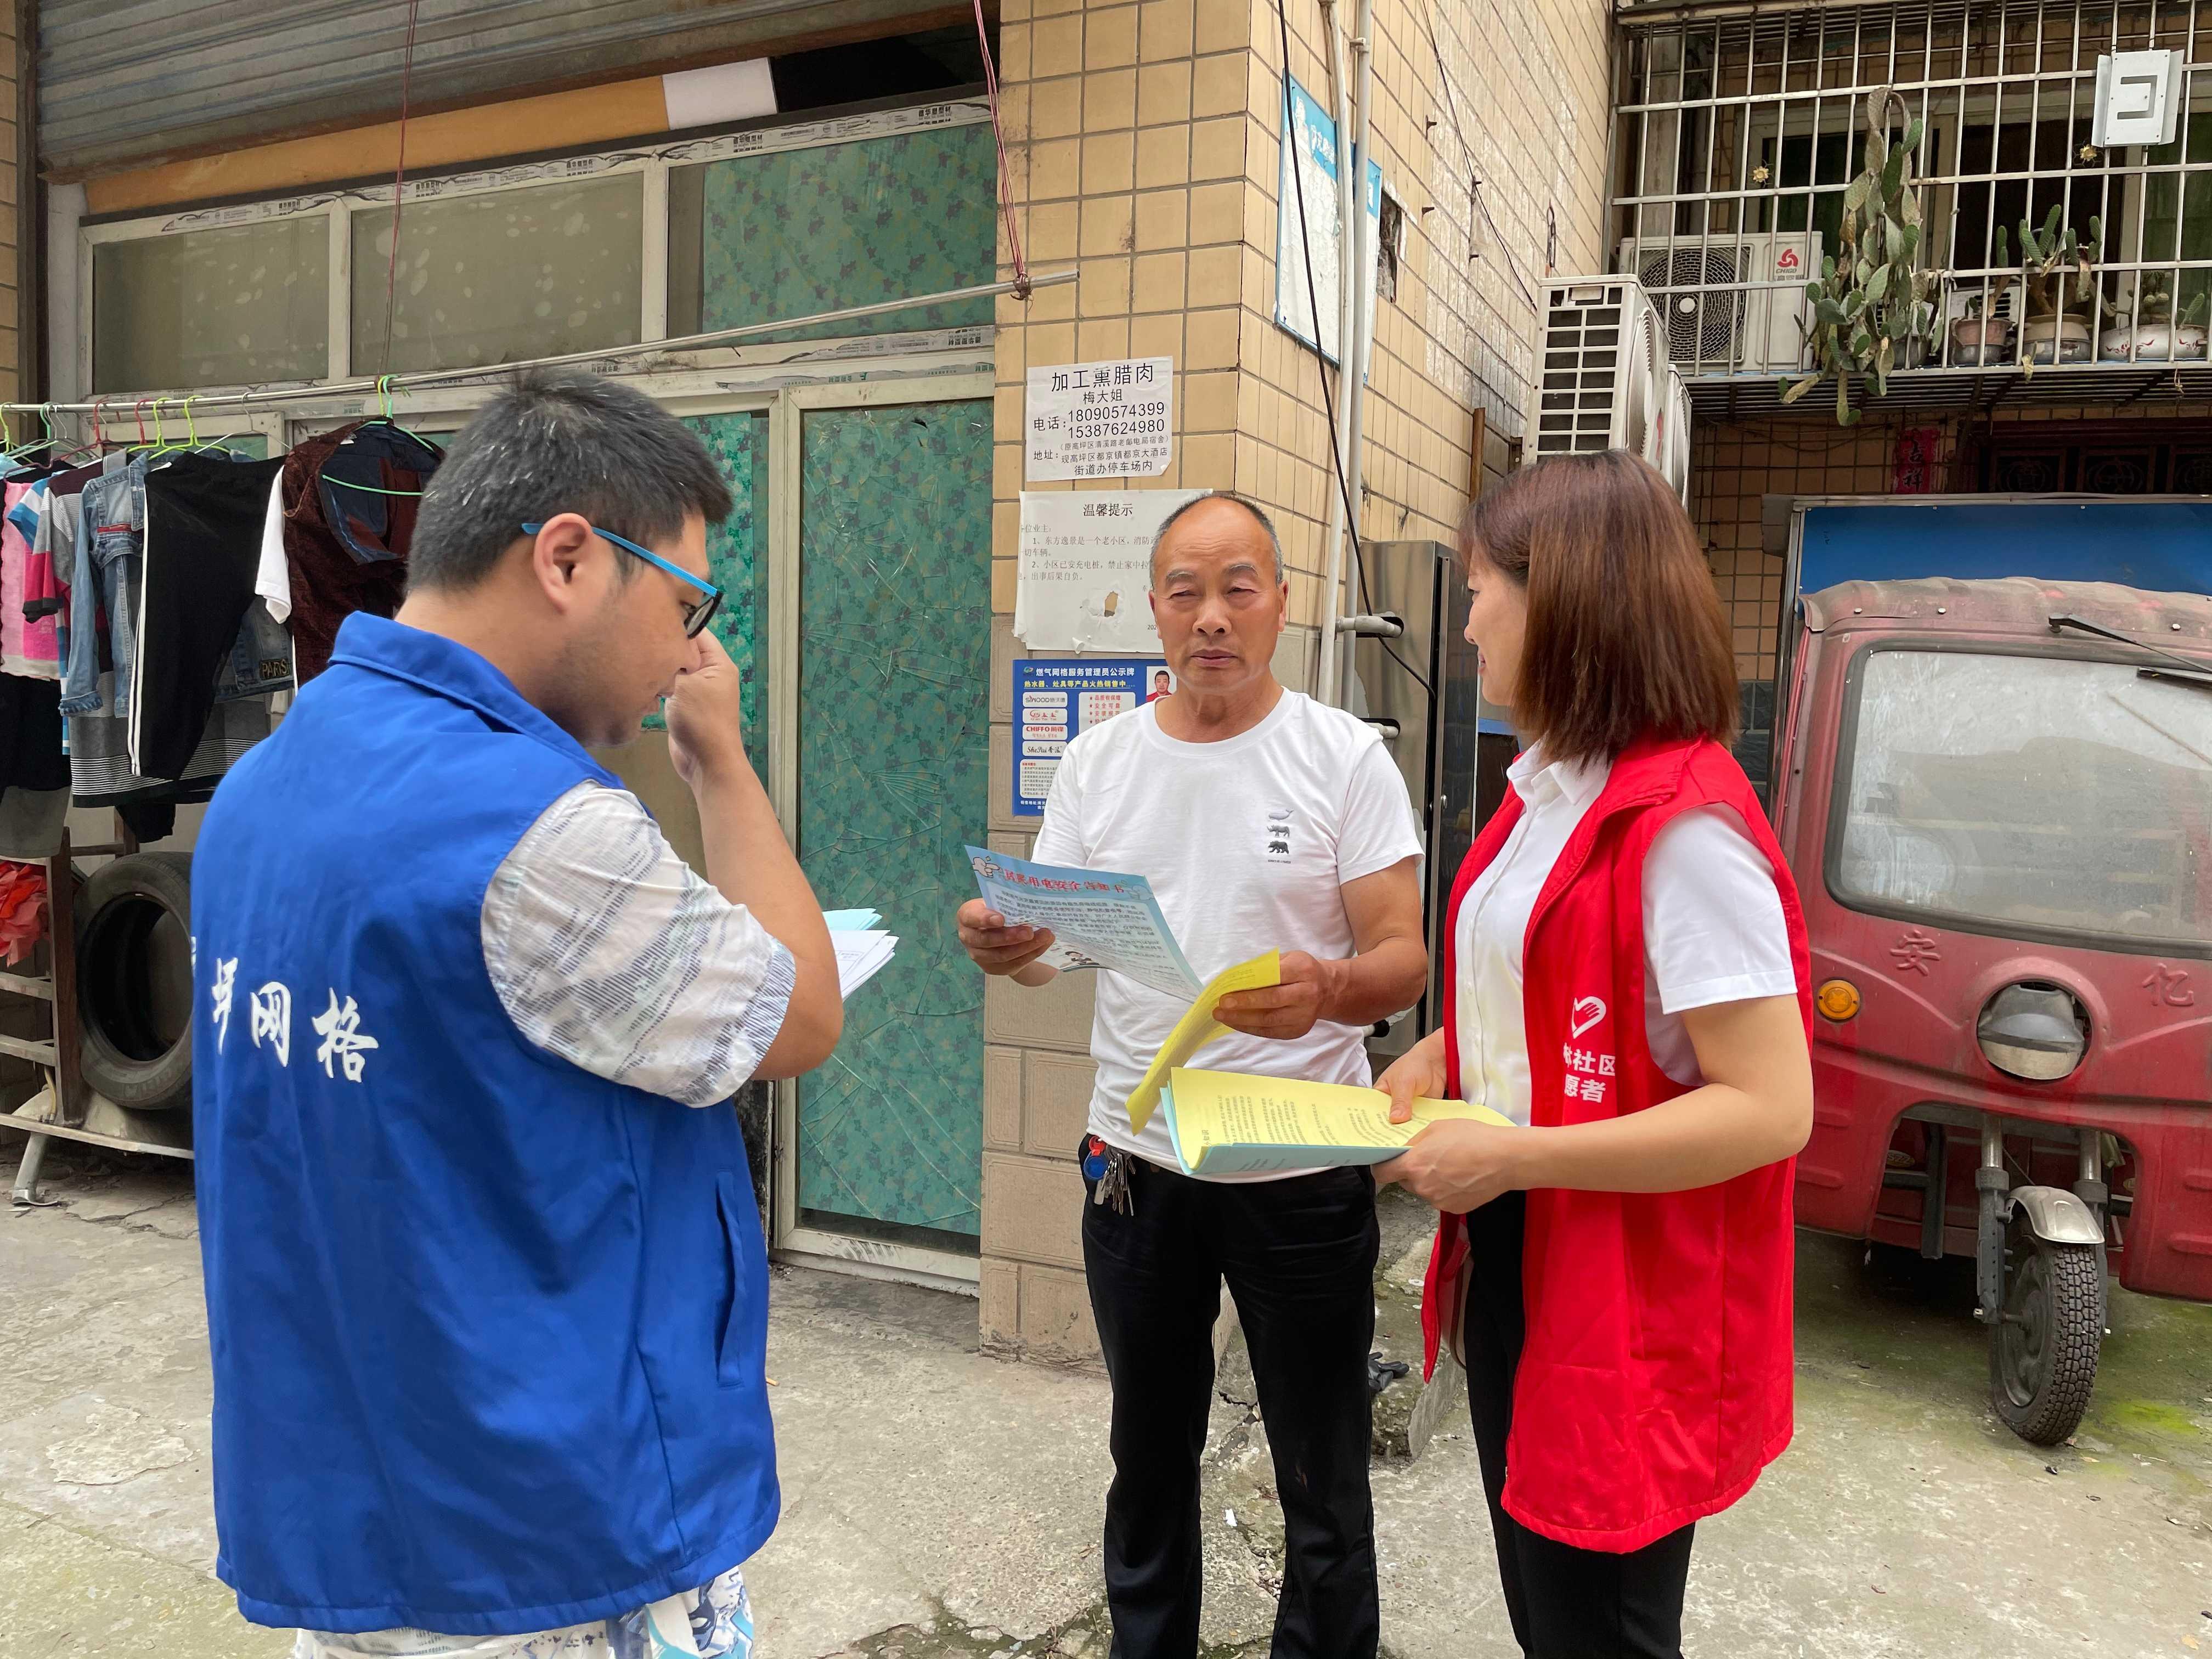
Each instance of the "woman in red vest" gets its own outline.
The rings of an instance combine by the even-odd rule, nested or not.
[[[1515,474],[1471,510],[1462,549],[1486,696],[1510,710],[1528,747],[1510,769],[1512,788],[1459,870],[1444,927],[1443,1024],[1380,1079],[1401,1121],[1415,1097],[1483,1102],[1518,1125],[1439,1124],[1381,1171],[1437,1206],[1442,1219],[1424,1307],[1431,1370],[1441,1339],[1462,1355],[1507,1605],[1516,1639],[1533,1659],[1677,1656],[1693,1523],[1742,1496],[1791,1435],[1792,1164],[1811,1128],[1808,954],[1796,887],[1747,779],[1724,745],[1735,726],[1738,690],[1729,627],[1688,518],[1658,472],[1617,452],[1545,460]]]

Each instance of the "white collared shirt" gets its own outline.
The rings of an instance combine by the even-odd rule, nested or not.
[[[1785,919],[1771,868],[1734,808],[1706,805],[1681,813],[1661,830],[1646,856],[1643,905],[1646,959],[1646,1035],[1654,1060],[1674,1080],[1693,1087],[1704,1081],[1680,1013],[1699,1007],[1796,993]],[[1457,913],[1455,936],[1455,1018],[1462,1098],[1487,1104],[1519,1124],[1530,1121],[1530,1073],[1523,1014],[1523,953],[1529,921],[1545,879],[1607,781],[1609,766],[1547,762],[1540,743],[1516,759],[1507,774],[1525,809],[1497,857],[1471,886]]]

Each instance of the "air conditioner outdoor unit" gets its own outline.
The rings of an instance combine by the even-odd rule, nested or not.
[[[1802,367],[1806,350],[1802,325],[1808,311],[1803,286],[1819,274],[1823,250],[1818,232],[1626,239],[1620,246],[1620,270],[1638,279],[1664,316],[1668,357],[1691,375],[1741,373],[1788,374]]]
[[[1667,362],[1662,319],[1638,284],[1631,278],[1615,276],[1555,280],[1547,283],[1537,381],[1526,418],[1524,443],[1528,459],[1623,448],[1638,454],[1659,469],[1686,499],[1689,459],[1689,399],[1681,375]]]

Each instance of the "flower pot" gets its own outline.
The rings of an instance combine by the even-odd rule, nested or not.
[[[1972,367],[1993,365],[2010,361],[2015,324],[2009,318],[1984,319],[1976,316],[1956,319],[1950,325],[1949,362],[1954,366]]]
[[[2133,326],[2120,325],[2105,331],[2100,339],[2100,356],[2105,362],[2164,362],[2206,359],[2208,335],[2205,326],[2195,325],[2175,325],[2167,321],[2142,321]]]
[[[2047,316],[2029,319],[2021,327],[2021,354],[2026,360],[2038,365],[2088,362],[2093,353],[2093,339],[2088,324],[2083,318]]]

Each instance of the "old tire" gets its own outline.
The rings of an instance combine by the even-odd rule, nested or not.
[[[94,873],[79,900],[76,963],[82,1075],[88,1086],[120,1107],[143,1111],[188,1109],[191,1101],[190,854],[153,852],[116,858]]]
[[[2015,1433],[2035,1445],[2057,1445],[2072,1435],[2085,1413],[2095,1381],[2101,1334],[2100,1262],[2095,1245],[2053,1243],[2039,1238],[2016,1217],[2009,1232],[2003,1309],[1990,1331],[1990,1356],[1992,1401],[2000,1417]]]

